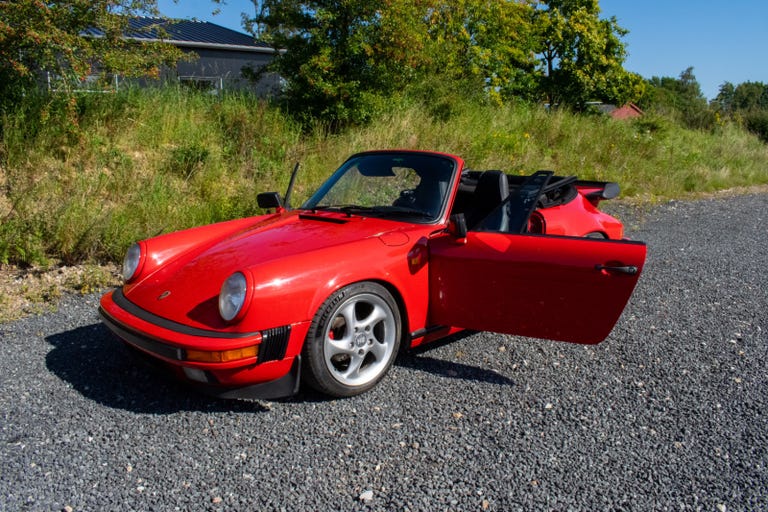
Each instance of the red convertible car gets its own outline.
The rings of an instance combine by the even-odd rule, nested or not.
[[[496,170],[471,171],[458,156],[433,152],[392,150],[353,154],[300,208],[292,208],[276,192],[259,194],[258,205],[274,213],[170,233],[136,243],[128,249],[123,268],[125,285],[102,296],[100,310],[104,323],[135,352],[172,370],[178,377],[220,397],[277,398],[297,393],[301,382],[332,396],[352,396],[374,387],[387,372],[401,347],[416,347],[468,328],[586,344],[599,343],[609,334],[634,289],[645,260],[646,245],[624,239],[622,223],[597,209],[599,201],[618,195],[616,183],[587,182],[541,170],[529,176],[512,176]]]

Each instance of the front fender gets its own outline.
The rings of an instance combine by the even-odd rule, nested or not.
[[[253,278],[253,297],[247,318],[241,323],[240,328],[245,331],[311,320],[324,301],[339,289],[354,283],[364,281],[377,281],[393,289],[402,300],[408,329],[422,328],[426,319],[428,299],[428,273],[424,254],[424,263],[416,267],[408,259],[419,242],[395,247],[384,246],[377,238],[369,238],[355,243],[337,247],[332,247],[306,254],[298,254],[260,264],[247,269]],[[360,255],[350,259],[350,254]]]

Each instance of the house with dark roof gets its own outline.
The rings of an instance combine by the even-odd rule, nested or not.
[[[186,61],[180,61],[174,69],[163,69],[162,79],[179,82],[192,87],[213,91],[224,90],[251,90],[263,95],[276,93],[279,86],[279,78],[275,75],[264,76],[257,84],[248,79],[246,69],[256,71],[271,61],[276,51],[268,45],[254,40],[253,36],[232,30],[209,22],[190,20],[174,20],[146,17],[130,18],[125,38],[149,42],[168,42],[186,53],[194,53],[197,57]],[[94,28],[85,31],[84,35],[95,37],[103,37],[103,31]]]

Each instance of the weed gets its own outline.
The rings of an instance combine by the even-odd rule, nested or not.
[[[208,148],[199,143],[190,143],[171,150],[167,166],[168,171],[187,179],[196,171],[204,165],[210,156],[210,152]]]

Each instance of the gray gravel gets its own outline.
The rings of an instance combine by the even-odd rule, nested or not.
[[[689,510],[726,511],[768,509],[768,393],[766,363],[768,320],[768,198],[767,194],[696,202],[675,202],[641,210],[612,204],[626,222],[629,236],[649,243],[649,260],[633,299],[609,339],[596,348],[480,333],[422,353],[402,357],[382,384],[362,397],[332,401],[310,393],[282,402],[213,401],[134,365],[96,319],[97,296],[65,298],[58,312],[0,326],[0,509],[5,510],[569,510]]]

